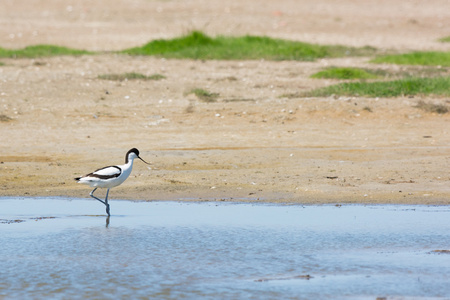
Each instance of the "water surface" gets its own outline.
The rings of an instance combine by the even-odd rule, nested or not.
[[[33,198],[0,198],[0,298],[12,299],[39,298],[106,298],[221,299],[373,299],[384,296],[402,299],[433,298],[450,300],[450,254],[445,251],[450,249],[450,208],[441,206],[374,206],[352,205],[341,206],[261,205],[230,203],[191,203],[111,201],[111,216],[108,227],[106,216],[94,214],[104,213],[104,206],[95,200]]]

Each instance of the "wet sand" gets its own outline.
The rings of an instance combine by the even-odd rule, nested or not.
[[[245,201],[311,203],[373,203],[448,204],[450,197],[448,165],[450,161],[450,116],[425,112],[415,107],[420,100],[449,105],[446,97],[414,97],[382,98],[342,97],[316,98],[282,97],[335,83],[339,81],[310,79],[310,75],[327,66],[348,66],[378,68],[393,72],[409,71],[409,67],[368,64],[369,58],[324,59],[313,62],[219,61],[170,60],[148,57],[132,57],[105,53],[93,56],[44,58],[40,59],[1,59],[0,74],[0,196],[44,196],[87,197],[90,190],[71,179],[109,164],[121,164],[128,149],[138,147],[143,158],[153,163],[150,169],[137,161],[129,181],[109,193],[112,199]],[[446,1],[434,1],[426,6],[397,0],[385,5],[366,0],[358,6],[350,4],[337,6],[333,1],[307,2],[284,1],[256,8],[244,3],[231,3],[227,9],[218,2],[191,1],[187,4],[171,1],[158,2],[157,6],[148,6],[154,2],[138,1],[125,7],[119,3],[100,6],[81,1],[75,4],[45,0],[32,14],[26,1],[2,2],[0,34],[0,46],[15,48],[42,43],[49,43],[91,50],[114,50],[141,45],[154,38],[179,36],[191,29],[199,29],[211,34],[256,34],[328,44],[367,45],[398,51],[425,50],[448,50],[448,45],[435,40],[448,34],[450,9]],[[110,81],[98,79],[98,74],[136,72],[148,75],[159,73],[167,78],[157,81]],[[197,87],[219,94],[218,102],[206,103],[187,92]]]

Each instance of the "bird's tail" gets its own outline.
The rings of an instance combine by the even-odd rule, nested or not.
[[[77,177],[75,178],[73,179],[77,181],[78,181],[83,177]]]

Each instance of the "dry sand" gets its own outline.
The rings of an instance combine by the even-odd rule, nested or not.
[[[109,164],[121,164],[128,149],[138,147],[143,158],[153,163],[150,168],[137,161],[128,182],[110,192],[111,198],[150,200],[175,200],[266,201],[304,203],[397,203],[448,204],[450,200],[450,114],[427,113],[415,107],[419,100],[449,105],[448,97],[350,98],[287,98],[282,96],[332,84],[339,81],[310,79],[310,75],[326,66],[349,66],[379,68],[397,72],[409,67],[368,64],[368,58],[324,59],[313,62],[227,61],[168,60],[150,57],[132,57],[107,53],[102,55],[32,59],[1,59],[0,76],[0,196],[44,196],[87,197],[90,188],[76,183],[73,178]],[[227,1],[147,1],[107,1],[5,0],[0,3],[0,46],[10,48],[46,43],[90,50],[115,50],[142,45],[152,39],[175,37],[197,28],[209,34],[239,35],[254,34],[325,44],[368,45],[397,51],[428,50],[449,50],[449,45],[435,41],[450,34],[450,1],[444,1],[340,1]],[[155,81],[112,81],[97,79],[100,74],[125,72],[165,75],[166,79]],[[217,103],[206,103],[186,92],[196,87],[220,94]]]

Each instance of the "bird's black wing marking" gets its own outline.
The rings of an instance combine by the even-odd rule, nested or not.
[[[84,176],[83,177],[92,177],[100,179],[105,179],[103,180],[115,178],[120,176],[122,172],[121,168],[117,166],[109,166],[97,170]],[[82,177],[78,177],[80,178],[74,178],[79,181]]]

